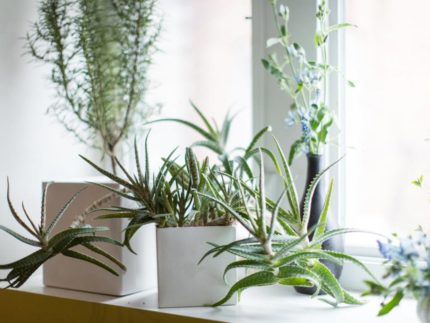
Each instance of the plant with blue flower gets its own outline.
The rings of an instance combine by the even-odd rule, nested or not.
[[[421,303],[421,302],[430,300],[430,238],[420,227],[412,234],[406,237],[400,237],[396,235],[386,241],[378,241],[378,245],[380,253],[385,259],[386,272],[383,278],[389,281],[388,285],[384,285],[373,281],[365,281],[370,289],[363,294],[368,295],[380,295],[384,296],[384,301],[378,314],[379,316],[387,314],[400,303],[405,296],[411,296]]]
[[[318,5],[316,14],[317,24],[317,29],[314,36],[314,43],[320,59],[316,61],[309,60],[303,47],[296,43],[290,43],[289,20],[289,8],[281,3],[278,7],[278,0],[270,0],[278,35],[267,40],[267,47],[280,46],[286,52],[280,59],[276,53],[272,53],[262,61],[264,68],[271,74],[276,77],[282,91],[286,92],[293,100],[286,121],[287,126],[300,125],[302,132],[301,137],[297,139],[291,148],[289,156],[290,165],[294,158],[301,153],[317,155],[321,154],[323,148],[329,141],[329,130],[334,122],[334,116],[328,105],[328,75],[336,69],[328,63],[327,44],[329,34],[343,28],[353,26],[348,23],[342,23],[330,26],[328,22],[330,11],[325,0]],[[347,83],[353,87],[352,82]]]

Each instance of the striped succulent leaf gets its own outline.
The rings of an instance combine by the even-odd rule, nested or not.
[[[25,209],[23,210],[29,225],[22,219],[14,208],[10,197],[9,182],[8,180],[8,201],[10,210],[13,216],[18,223],[36,239],[30,239],[10,229],[0,225],[0,230],[6,232],[22,242],[40,249],[23,258],[14,262],[8,264],[0,265],[0,269],[10,270],[5,278],[0,279],[0,282],[8,282],[7,288],[17,288],[23,285],[40,266],[50,259],[60,254],[93,264],[115,275],[119,275],[117,271],[113,269],[111,265],[96,259],[92,256],[71,250],[73,248],[77,246],[82,246],[99,255],[108,262],[111,262],[123,270],[127,270],[124,265],[94,243],[105,243],[115,245],[121,247],[121,243],[110,238],[98,236],[94,235],[98,232],[108,231],[108,228],[102,227],[93,227],[85,226],[73,228],[69,228],[58,233],[51,237],[51,234],[62,217],[80,192],[78,192],[69,199],[49,224],[45,225],[46,215],[46,186],[43,194],[41,212],[41,220],[40,225],[36,227]]]

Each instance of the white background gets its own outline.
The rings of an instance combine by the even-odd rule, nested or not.
[[[197,121],[188,102],[191,98],[208,114],[220,122],[228,109],[241,112],[232,131],[232,146],[245,145],[251,134],[251,21],[244,18],[251,15],[251,0],[235,1],[233,5],[230,0],[160,0],[160,11],[164,13],[164,28],[160,44],[161,51],[156,58],[156,64],[152,72],[151,101],[163,103],[163,116],[184,118]],[[42,180],[63,179],[96,175],[93,171],[79,159],[78,154],[85,154],[97,162],[99,154],[90,151],[80,144],[50,117],[45,114],[46,108],[53,102],[54,96],[48,77],[49,68],[33,62],[29,56],[24,56],[24,36],[37,16],[36,0],[1,0],[0,5],[0,197],[0,224],[16,229],[16,225],[9,212],[6,202],[6,175],[11,176],[12,196],[17,209],[23,199],[33,219],[38,219],[39,214]],[[177,125],[164,123],[154,127],[151,136],[151,158],[156,165],[160,157],[178,145],[184,146],[198,139],[194,133]],[[0,231],[0,264],[13,260],[31,251]],[[206,153],[202,150],[198,150],[200,156]]]

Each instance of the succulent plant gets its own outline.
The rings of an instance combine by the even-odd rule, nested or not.
[[[322,292],[332,298],[324,300],[333,305],[341,303],[354,304],[360,304],[360,301],[344,290],[334,276],[321,260],[337,263],[349,261],[357,265],[367,272],[370,276],[374,277],[364,264],[348,254],[322,249],[322,243],[334,236],[356,231],[352,229],[343,228],[330,231],[325,230],[333,186],[332,180],[318,224],[310,230],[307,229],[308,215],[315,187],[325,171],[316,177],[307,192],[306,201],[303,217],[300,210],[294,182],[285,156],[275,139],[281,163],[276,162],[275,166],[285,187],[285,191],[275,203],[267,197],[265,191],[264,166],[263,155],[260,151],[260,175],[257,187],[250,186],[238,177],[231,177],[237,184],[244,207],[238,209],[221,200],[208,195],[199,194],[217,203],[232,215],[249,233],[251,237],[223,245],[210,244],[214,247],[206,253],[202,259],[211,255],[216,257],[225,252],[233,254],[243,258],[228,265],[224,274],[235,268],[242,268],[253,269],[253,273],[235,283],[225,297],[213,305],[218,306],[224,303],[236,293],[252,287],[277,284],[310,287],[316,287],[315,296]],[[287,211],[280,206],[284,195],[286,195],[291,209]],[[281,170],[280,164],[284,165]]]
[[[214,170],[210,168],[207,158],[201,165],[197,160],[191,148],[186,149],[185,165],[178,164],[173,156],[176,150],[172,151],[167,158],[163,159],[162,164],[156,175],[150,172],[148,146],[148,135],[145,141],[145,163],[142,167],[136,142],[135,143],[135,161],[137,174],[131,175],[117,159],[118,166],[127,178],[122,178],[104,169],[82,156],[83,159],[102,174],[121,186],[119,190],[103,184],[95,184],[136,203],[136,207],[120,207],[116,206],[97,210],[108,212],[98,218],[102,219],[125,218],[130,220],[125,232],[124,243],[132,252],[130,241],[139,228],[145,224],[154,223],[159,227],[203,226],[210,225],[227,225],[232,223],[232,217],[215,203],[197,195],[195,191],[204,192],[209,195],[222,196],[226,199],[232,193],[231,184],[216,177]]]
[[[78,192],[69,199],[50,223],[46,224],[46,187],[43,192],[40,223],[36,226],[22,203],[22,208],[27,221],[26,223],[19,215],[13,205],[10,196],[9,181],[8,179],[7,192],[7,199],[10,211],[15,220],[19,223],[22,228],[30,234],[30,238],[24,236],[0,224],[0,230],[9,234],[19,241],[28,245],[38,248],[38,250],[23,258],[8,264],[0,265],[0,269],[5,270],[10,270],[6,277],[0,280],[8,283],[7,287],[17,288],[23,285],[38,268],[44,263],[50,259],[60,254],[64,256],[87,262],[97,266],[115,275],[119,275],[112,267],[97,259],[89,255],[73,250],[73,248],[80,246],[85,248],[97,254],[116,265],[123,270],[127,268],[118,260],[93,243],[106,243],[122,247],[121,243],[110,238],[101,236],[94,235],[99,232],[105,232],[109,230],[107,227],[94,227],[88,226],[69,228],[54,235],[52,233],[58,223],[64,215],[69,207],[80,192]]]

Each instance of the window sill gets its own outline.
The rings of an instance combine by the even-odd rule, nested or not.
[[[307,322],[341,322],[346,321],[350,323],[372,322],[409,323],[419,322],[415,313],[415,301],[407,299],[390,315],[380,318],[376,316],[381,299],[370,297],[364,306],[342,306],[336,309],[322,302],[304,295],[298,295],[290,288],[279,286],[254,288],[244,292],[239,305],[214,308],[206,307],[157,309],[156,291],[144,292],[119,298],[44,287],[40,277],[34,277],[25,286],[17,291],[9,290],[0,290],[0,302],[2,306],[2,321],[13,322],[33,322],[43,318],[44,323],[59,322],[78,322],[85,323],[90,322],[111,323],[144,321],[171,322],[203,322],[208,321],[231,322],[292,322],[296,323]],[[17,308],[24,309],[17,312]]]

